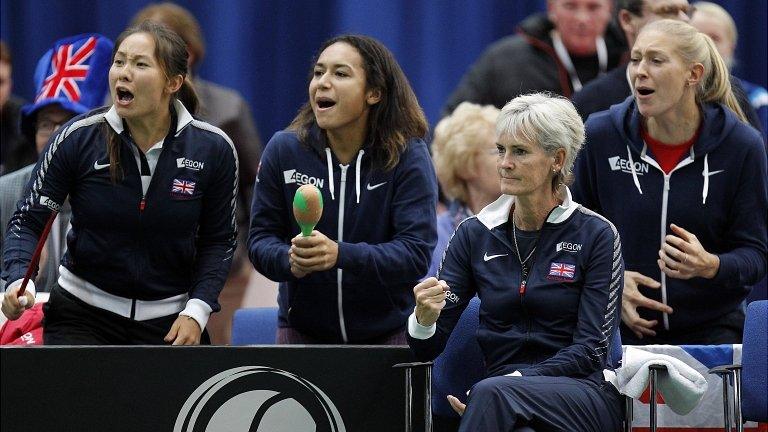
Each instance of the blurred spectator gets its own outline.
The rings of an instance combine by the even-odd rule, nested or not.
[[[108,92],[108,72],[113,45],[111,40],[98,34],[83,34],[59,40],[40,58],[35,73],[36,95],[35,102],[21,107],[21,128],[24,143],[34,150],[35,155],[33,162],[37,160],[37,154],[42,153],[51,136],[63,125],[76,115],[84,113],[100,106]],[[34,282],[39,292],[48,292],[57,280],[59,263],[65,248],[65,237],[71,214],[70,205],[66,201],[60,211],[40,260],[40,270]],[[3,245],[9,220],[13,215],[34,170],[35,162],[0,178],[0,251]],[[63,70],[55,63],[61,54],[85,70],[83,77],[54,80]],[[84,55],[80,60],[76,59],[79,49]],[[0,270],[4,269],[0,259]]]
[[[239,175],[240,181],[238,207],[238,245],[228,280],[219,297],[222,308],[221,313],[213,314],[208,322],[208,329],[213,344],[226,344],[230,342],[231,320],[235,310],[240,307],[249,278],[253,271],[247,257],[246,247],[251,196],[262,149],[260,138],[250,109],[243,97],[236,91],[204,80],[196,75],[196,66],[202,62],[205,54],[204,38],[198,22],[189,11],[178,5],[168,2],[149,5],[138,12],[131,25],[136,25],[145,20],[153,21],[166,25],[179,35],[186,42],[189,56],[190,79],[194,86],[200,102],[199,117],[209,123],[222,129],[233,140],[239,159]]]
[[[24,102],[17,97],[12,95],[12,55],[9,48],[4,42],[0,40],[0,175],[13,171],[37,159],[32,146],[22,146],[17,150],[21,136],[19,127],[20,109]]]
[[[435,276],[449,239],[460,222],[466,218],[480,212],[484,207],[497,199],[500,194],[500,181],[496,166],[498,152],[496,146],[495,124],[500,110],[492,106],[481,106],[463,101],[452,114],[442,119],[435,128],[432,145],[433,159],[438,179],[447,197],[451,200],[447,211],[437,216],[438,239],[427,276]]]
[[[687,0],[617,0],[617,20],[624,32],[630,50],[637,36],[644,26],[659,19],[675,19],[688,22],[693,12],[693,8],[689,4]],[[587,84],[581,91],[576,92],[572,99],[582,118],[586,120],[590,114],[608,109],[612,105],[620,103],[631,95],[627,74],[627,65],[624,64]],[[756,113],[752,108],[742,89],[732,80],[734,94],[742,110],[752,126],[762,131],[762,127]]]
[[[633,97],[591,116],[586,124],[587,143],[576,164],[573,198],[612,221],[621,235],[626,268],[622,301],[622,341],[626,344],[741,344],[744,320],[743,301],[753,285],[766,275],[766,229],[768,202],[765,146],[756,130],[748,125],[731,89],[728,70],[710,38],[684,22],[661,19],[644,27],[632,48],[629,69]]]
[[[444,114],[450,114],[463,100],[483,105],[490,104],[500,108],[516,96],[536,91],[545,91],[569,97],[585,83],[617,66],[626,47],[617,28],[609,27],[612,0],[547,0],[547,14],[536,14],[523,21],[517,31],[517,35],[505,37],[491,45],[465,75],[457,88],[449,98],[443,110]]]
[[[694,2],[695,11],[690,23],[701,32],[708,35],[714,41],[717,49],[730,69],[735,64],[734,55],[738,39],[738,32],[734,21],[728,12],[719,5],[709,2]],[[752,106],[758,114],[764,132],[768,132],[768,93],[765,88],[742,79],[734,78],[738,80]]]

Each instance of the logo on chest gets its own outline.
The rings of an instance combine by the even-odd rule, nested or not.
[[[294,183],[300,185],[310,184],[322,189],[324,183],[324,179],[313,177],[307,175],[299,172],[295,169],[290,169],[283,172],[284,176],[284,180],[285,184],[290,184]]]
[[[171,190],[171,197],[179,199],[187,199],[191,198],[194,194],[196,187],[196,182],[188,180],[180,179],[173,179]]]
[[[196,171],[201,171],[204,167],[204,162],[196,161],[182,157],[176,159],[177,168],[185,168]]]
[[[634,171],[637,175],[641,176],[649,172],[649,166],[647,163],[635,162],[631,162],[627,159],[623,159],[619,156],[609,157],[608,161],[612,171],[619,171],[630,174]]]
[[[575,280],[576,266],[573,264],[562,263],[556,262],[552,262],[550,265],[549,271],[546,279],[567,282],[571,282]]]

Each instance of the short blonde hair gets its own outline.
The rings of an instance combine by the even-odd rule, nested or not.
[[[514,98],[503,107],[497,121],[496,128],[497,137],[508,135],[525,142],[538,144],[547,154],[552,155],[561,147],[565,152],[565,158],[562,169],[553,177],[552,186],[552,192],[556,191],[560,184],[570,182],[573,166],[577,155],[585,140],[585,128],[581,118],[571,101],[564,97],[547,93],[531,93]]]
[[[702,13],[705,15],[715,19],[725,24],[727,36],[729,37],[732,42],[733,46],[736,46],[738,37],[737,27],[732,17],[724,8],[717,4],[710,2],[703,1],[694,3],[695,9],[694,14]]]
[[[451,115],[444,118],[438,123],[434,131],[434,138],[432,144],[433,160],[438,178],[445,194],[450,198],[466,203],[468,198],[468,190],[466,181],[460,177],[460,173],[470,171],[475,163],[476,158],[485,143],[479,140],[486,134],[493,136],[495,123],[500,110],[490,105],[482,106],[464,101],[455,109]]]

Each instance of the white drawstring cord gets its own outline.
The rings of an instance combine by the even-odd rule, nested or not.
[[[356,179],[356,197],[357,201],[355,202],[359,203],[360,201],[360,191],[361,163],[362,157],[364,153],[364,150],[360,150],[357,157],[355,173]]]
[[[329,183],[329,188],[332,200],[335,200],[334,187],[334,181],[332,163],[332,159],[330,147],[326,147],[325,149],[327,160],[327,164]]]
[[[635,186],[641,195],[643,194],[639,181],[634,165],[634,161],[631,153],[629,145],[627,145],[627,150],[629,163]]]

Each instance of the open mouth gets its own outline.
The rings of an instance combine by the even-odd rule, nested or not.
[[[335,106],[336,102],[333,100],[329,98],[323,97],[321,97],[316,99],[316,103],[318,107],[318,108],[323,109],[331,108],[331,107]]]
[[[117,88],[116,91],[117,98],[119,102],[123,103],[127,103],[131,102],[134,98],[134,94],[129,91],[123,88]]]
[[[652,89],[647,87],[638,87],[636,90],[639,95],[643,96],[647,96],[652,94],[656,91]]]

